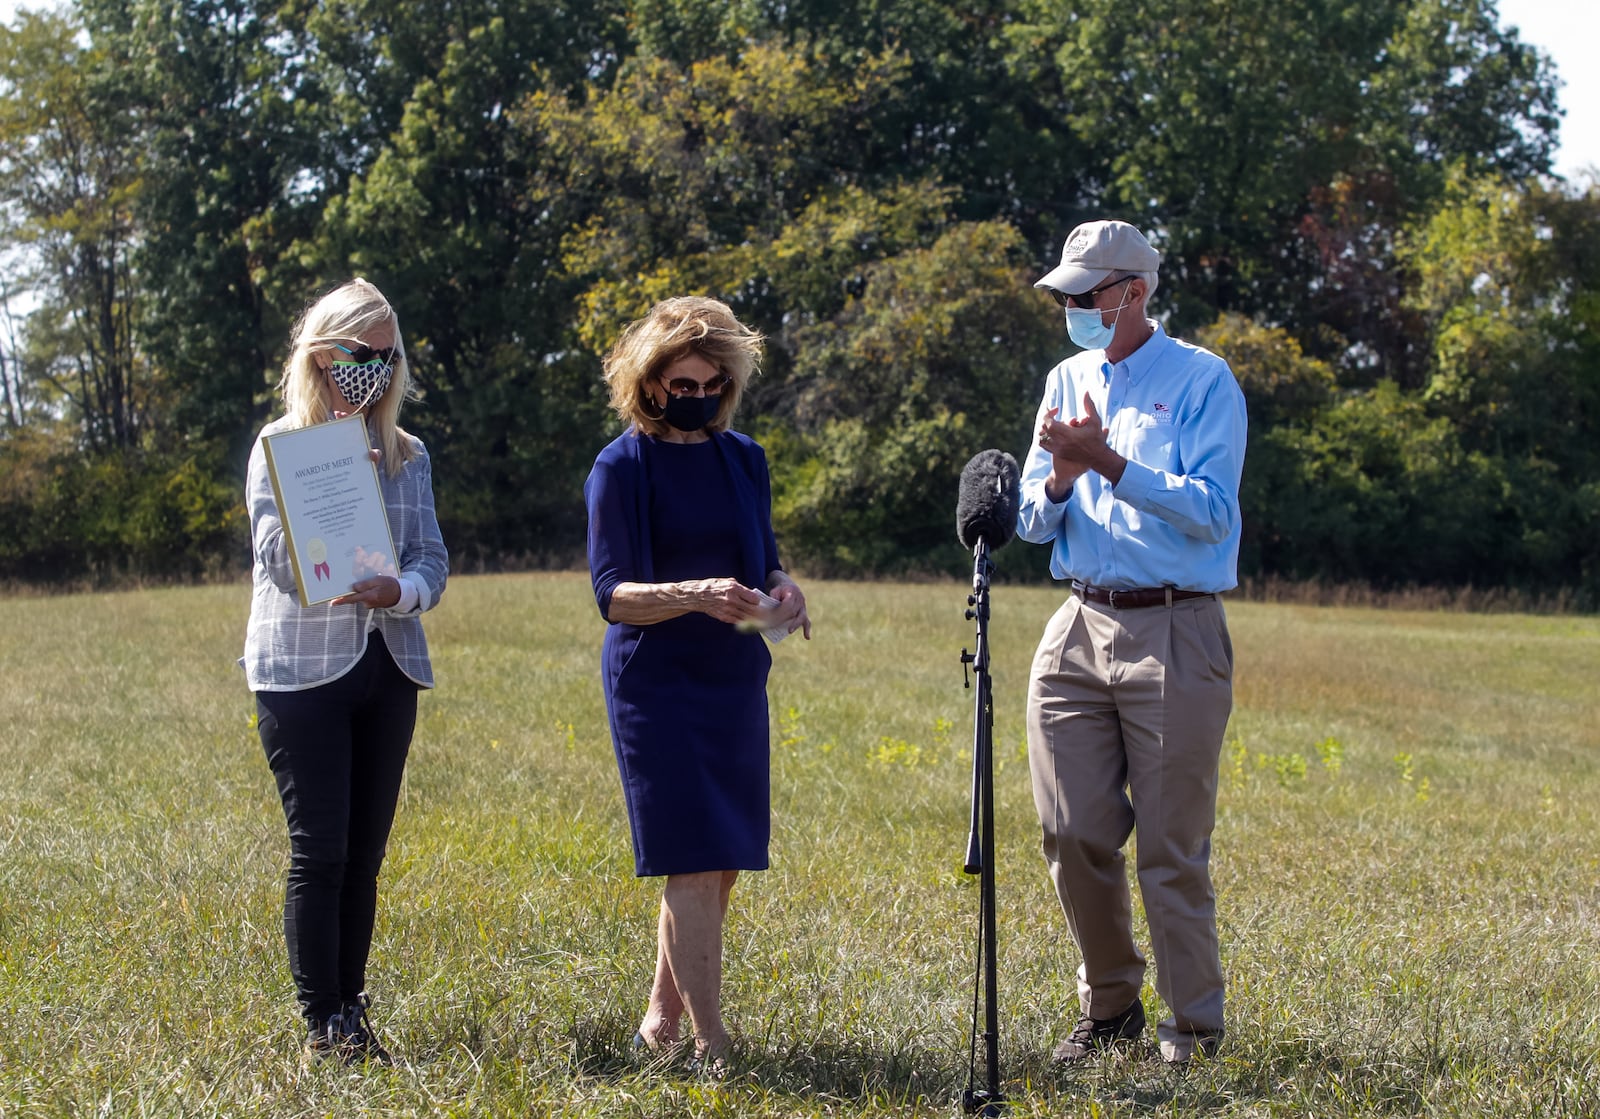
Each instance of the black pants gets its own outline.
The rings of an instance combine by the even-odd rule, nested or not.
[[[396,809],[403,770],[415,724],[418,686],[398,670],[378,631],[372,631],[366,653],[352,670],[334,681],[300,692],[256,692],[259,733],[283,803],[291,847],[283,920],[290,966],[303,1013],[309,1022],[330,1018],[362,991],[375,918],[377,879]]]

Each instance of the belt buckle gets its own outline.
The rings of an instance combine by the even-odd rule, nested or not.
[[[1129,592],[1116,589],[1108,589],[1106,592],[1107,605],[1114,609],[1122,609],[1118,602],[1118,596],[1122,594],[1125,598]]]

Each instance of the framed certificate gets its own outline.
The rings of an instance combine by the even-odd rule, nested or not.
[[[355,582],[380,574],[397,576],[396,557],[375,463],[371,461],[364,419],[355,415],[343,419],[280,432],[263,438],[265,458],[286,539],[302,607],[322,603],[349,592]]]

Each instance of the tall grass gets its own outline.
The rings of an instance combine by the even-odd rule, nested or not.
[[[403,1064],[359,1073],[304,1065],[278,921],[287,842],[237,658],[248,591],[236,586],[0,601],[0,1113],[9,1116],[949,1115],[965,1082],[976,930],[977,883],[960,872],[968,819],[973,693],[962,688],[965,589],[957,584],[808,586],[817,638],[774,648],[774,868],[742,878],[729,922],[725,994],[744,1060],[723,1084],[634,1068],[626,1050],[649,986],[658,885],[635,880],[597,679],[601,625],[582,575],[458,578],[427,623],[441,687],[425,697],[383,885],[371,977],[376,1022]],[[1075,1018],[1074,957],[1039,858],[1021,730],[1028,657],[1058,592],[999,586],[994,597],[1001,1044],[1010,1115],[1592,1116],[1600,1099],[1600,731],[1594,697],[1600,622],[1585,618],[1410,613],[1239,602],[1229,606],[1239,663],[1235,714],[1224,756],[1215,863],[1231,1027],[1221,1061],[1179,1074],[1138,1056],[1060,1075],[1047,1055]]]

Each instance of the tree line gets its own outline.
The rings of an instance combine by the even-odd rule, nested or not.
[[[668,294],[717,294],[770,340],[740,423],[769,447],[779,541],[789,562],[818,575],[894,575],[964,568],[952,516],[961,464],[985,446],[1024,451],[1044,372],[1070,350],[1057,310],[1032,287],[1079,220],[1117,216],[1145,229],[1165,255],[1157,307],[1172,329],[1229,359],[1250,402],[1242,572],[1284,578],[1567,591],[1592,608],[1600,594],[1600,456],[1591,437],[1600,390],[1600,188],[1551,179],[1559,84],[1548,59],[1502,24],[1491,0],[1146,1],[1081,7],[1052,0],[262,0],[80,0],[52,11],[19,13],[0,37],[0,579],[39,581],[211,575],[244,569],[243,458],[269,414],[290,323],[317,294],[353,274],[373,279],[395,302],[421,394],[404,421],[431,445],[445,537],[461,570],[577,563],[583,554],[582,478],[616,424],[605,408],[598,361],[623,324]]]

